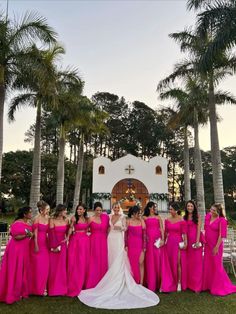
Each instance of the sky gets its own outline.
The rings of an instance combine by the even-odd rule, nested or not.
[[[172,72],[174,64],[185,57],[180,53],[179,46],[167,35],[173,32],[181,31],[195,23],[195,13],[186,10],[186,0],[149,0],[144,1],[132,0],[89,0],[85,1],[75,0],[43,0],[39,1],[33,0],[24,1],[20,0],[9,0],[9,16],[19,18],[27,11],[34,11],[47,18],[48,23],[57,31],[60,40],[67,52],[61,61],[63,67],[74,66],[78,68],[80,75],[85,82],[84,94],[89,97],[98,92],[109,92],[120,96],[124,96],[127,101],[132,102],[136,100],[141,101],[155,109],[168,104],[160,101],[156,89],[158,82]],[[7,117],[8,109],[6,105],[4,128],[4,152],[33,148],[30,144],[24,143],[25,133],[31,124],[35,122],[36,111],[33,109],[21,108],[15,117],[15,122],[9,123]],[[236,131],[236,106],[229,105],[218,108],[221,121],[218,129],[221,148],[236,145],[235,135]],[[210,150],[210,136],[209,125],[200,129],[200,144],[202,149]],[[218,87],[222,90],[227,90],[236,94],[236,76],[225,81]],[[6,0],[0,0],[0,11],[6,8]]]

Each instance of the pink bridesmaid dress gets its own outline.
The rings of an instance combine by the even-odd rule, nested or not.
[[[223,242],[221,243],[217,254],[213,255],[212,251],[216,244],[220,233],[222,238],[227,238],[227,222],[225,218],[221,217],[216,218],[214,221],[210,222],[211,218],[211,214],[207,214],[205,218],[205,239],[206,241],[204,254],[203,277],[203,283],[202,290],[209,290],[211,294],[220,296],[224,296],[229,294],[236,293],[236,286],[232,284],[223,266]]]
[[[165,246],[160,247],[162,248],[157,248],[154,244],[157,239],[161,238],[160,222],[158,218],[153,217],[149,217],[145,219],[147,240],[145,258],[145,279],[148,290],[156,291],[160,289],[163,292],[169,292],[174,291],[172,274],[170,268]]]
[[[44,295],[47,288],[48,277],[49,273],[49,251],[48,236],[49,224],[35,223],[37,224],[33,224],[33,231],[37,230],[37,238],[39,250],[38,252],[35,252],[35,246],[34,239],[31,240],[30,251],[30,260],[31,264],[30,271],[30,294],[35,295]]]
[[[144,239],[143,234],[145,231],[141,225],[132,226],[134,225],[128,225],[126,233],[126,239],[127,243],[126,245],[128,248],[128,256],[130,263],[132,273],[133,277],[137,284],[141,283],[140,282],[140,274],[139,259],[143,249],[145,248],[146,243],[144,243]]]
[[[88,279],[86,285],[87,289],[95,287],[105,274],[108,269],[108,253],[107,238],[109,223],[109,216],[103,213],[100,217],[102,223],[97,223],[93,221],[90,224],[90,233],[91,231],[90,240],[90,251],[89,268],[89,272]]]
[[[53,228],[49,228],[50,242],[50,248],[54,248],[60,245],[60,252],[54,252],[50,251],[49,258],[49,267],[48,290],[48,296],[63,296],[67,294],[67,245],[64,241],[68,230],[68,225],[62,225],[60,226],[56,226]]]
[[[187,286],[187,273],[186,269],[187,265],[186,260],[186,250],[180,249],[179,247],[179,243],[184,241],[183,240],[183,235],[186,234],[186,222],[182,220],[174,223],[171,223],[167,218],[165,221],[165,232],[167,236],[166,245],[167,254],[171,270],[172,275],[174,282],[174,288],[175,292],[177,290],[178,282],[178,257],[180,253],[181,276],[181,288],[182,290],[186,290]]]
[[[198,227],[192,220],[188,220],[186,221],[187,227],[187,241],[188,243],[186,252],[187,258],[187,288],[192,290],[196,292],[200,292],[202,289],[202,285],[203,263],[203,246],[199,248],[193,248],[192,245],[196,242]]]
[[[68,290],[67,295],[71,297],[78,296],[81,290],[86,288],[85,283],[87,278],[89,267],[88,269],[88,265],[90,250],[90,240],[87,234],[88,228],[88,223],[82,223],[78,222],[80,223],[74,224],[74,229],[75,229],[74,233],[70,237],[68,249],[68,274],[67,272]]]
[[[30,257],[29,250],[30,238],[27,237],[20,240],[14,239],[14,236],[26,234],[25,229],[32,231],[32,227],[28,224],[22,221],[16,221],[11,225],[10,232],[11,236],[12,236],[7,245],[5,253],[2,260],[0,271],[0,301],[9,304],[13,303],[20,300],[22,298],[27,298],[29,294],[29,272],[30,264],[29,255]]]

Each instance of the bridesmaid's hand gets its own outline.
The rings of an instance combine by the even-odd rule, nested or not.
[[[127,253],[128,251],[128,247],[126,245],[125,250]]]
[[[34,250],[35,253],[38,253],[39,251],[39,246],[37,245],[35,245]]]
[[[164,240],[160,240],[160,246],[158,247],[162,247],[164,244]]]
[[[215,246],[212,252],[214,257],[216,254],[217,256],[219,248],[216,246]]]

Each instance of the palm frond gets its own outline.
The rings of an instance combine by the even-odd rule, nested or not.
[[[33,44],[37,40],[39,40],[46,44],[55,43],[57,38],[57,34],[48,24],[46,18],[42,17],[38,13],[30,12],[26,12],[25,14],[19,22],[15,21],[12,29],[12,33],[10,37],[9,44],[13,46],[22,48]]]
[[[14,121],[14,117],[16,110],[23,106],[30,106],[35,107],[35,94],[31,93],[27,93],[16,96],[10,102],[8,114],[8,117],[9,121]]]

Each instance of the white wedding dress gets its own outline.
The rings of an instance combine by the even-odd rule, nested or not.
[[[107,309],[122,309],[143,308],[157,305],[160,301],[158,296],[153,292],[142,286],[136,283],[131,274],[129,261],[124,246],[125,217],[121,216],[115,225],[121,227],[121,230],[115,230],[110,217],[110,231],[108,237],[108,258],[109,268],[107,272],[95,288],[84,290],[78,296],[81,302],[91,307]]]

